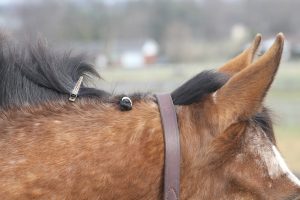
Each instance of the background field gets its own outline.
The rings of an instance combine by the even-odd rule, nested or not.
[[[273,110],[273,117],[275,124],[275,131],[279,147],[282,153],[292,170],[300,172],[300,62],[295,61],[293,62],[282,62],[280,69],[269,93],[264,103]],[[213,69],[225,62],[219,61],[221,62],[214,62],[200,63],[193,65],[178,65],[156,66],[141,69],[129,70],[117,68],[118,69],[112,69],[100,70],[104,81],[99,82],[97,86],[101,88],[105,88],[110,91],[129,93],[129,92],[144,91],[154,92],[171,91],[194,75],[205,69]]]

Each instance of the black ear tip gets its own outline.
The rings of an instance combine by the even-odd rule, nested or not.
[[[126,97],[122,97],[122,99],[120,101],[120,107],[121,111],[128,111],[132,109],[132,101],[129,97],[125,96]]]

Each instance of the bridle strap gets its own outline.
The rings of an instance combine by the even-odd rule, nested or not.
[[[180,182],[180,145],[179,132],[177,120],[177,117],[171,96],[168,94],[156,94],[157,99],[160,111],[164,133],[165,152],[164,171],[164,200],[179,200]]]

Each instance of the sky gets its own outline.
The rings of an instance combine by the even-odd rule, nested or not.
[[[7,5],[17,3],[21,3],[27,0],[0,0],[0,5]],[[104,3],[114,5],[112,4],[123,2],[130,1],[134,1],[132,0],[100,0],[98,1],[103,1]]]
[[[0,0],[0,6],[4,6],[6,5],[18,3],[22,3],[26,1],[27,0]],[[107,4],[108,5],[113,5],[117,3],[127,2],[132,1],[140,1],[138,0],[98,0],[101,1]],[[238,1],[240,0],[222,0],[228,2],[233,2]],[[76,0],[79,1],[88,1],[86,0]],[[35,0],[38,1],[42,1],[40,0]],[[201,1],[203,0],[199,0],[197,1]]]
[[[7,5],[15,3],[20,3],[25,1],[23,0],[0,0],[0,5]]]

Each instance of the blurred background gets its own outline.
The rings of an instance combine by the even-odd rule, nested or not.
[[[247,47],[258,32],[264,36],[260,51],[262,54],[271,44],[277,32],[283,32],[287,38],[281,67],[265,103],[274,111],[275,128],[278,144],[290,167],[295,171],[300,172],[300,21],[300,0],[47,0],[0,0],[0,28],[19,41],[35,41],[39,38],[47,38],[49,45],[60,51],[72,49],[73,53],[86,53],[91,64],[92,62],[105,80],[96,83],[97,87],[105,88],[110,91],[121,92],[147,91],[152,92],[171,91],[177,87],[186,80],[205,69],[214,69],[224,63]]]

